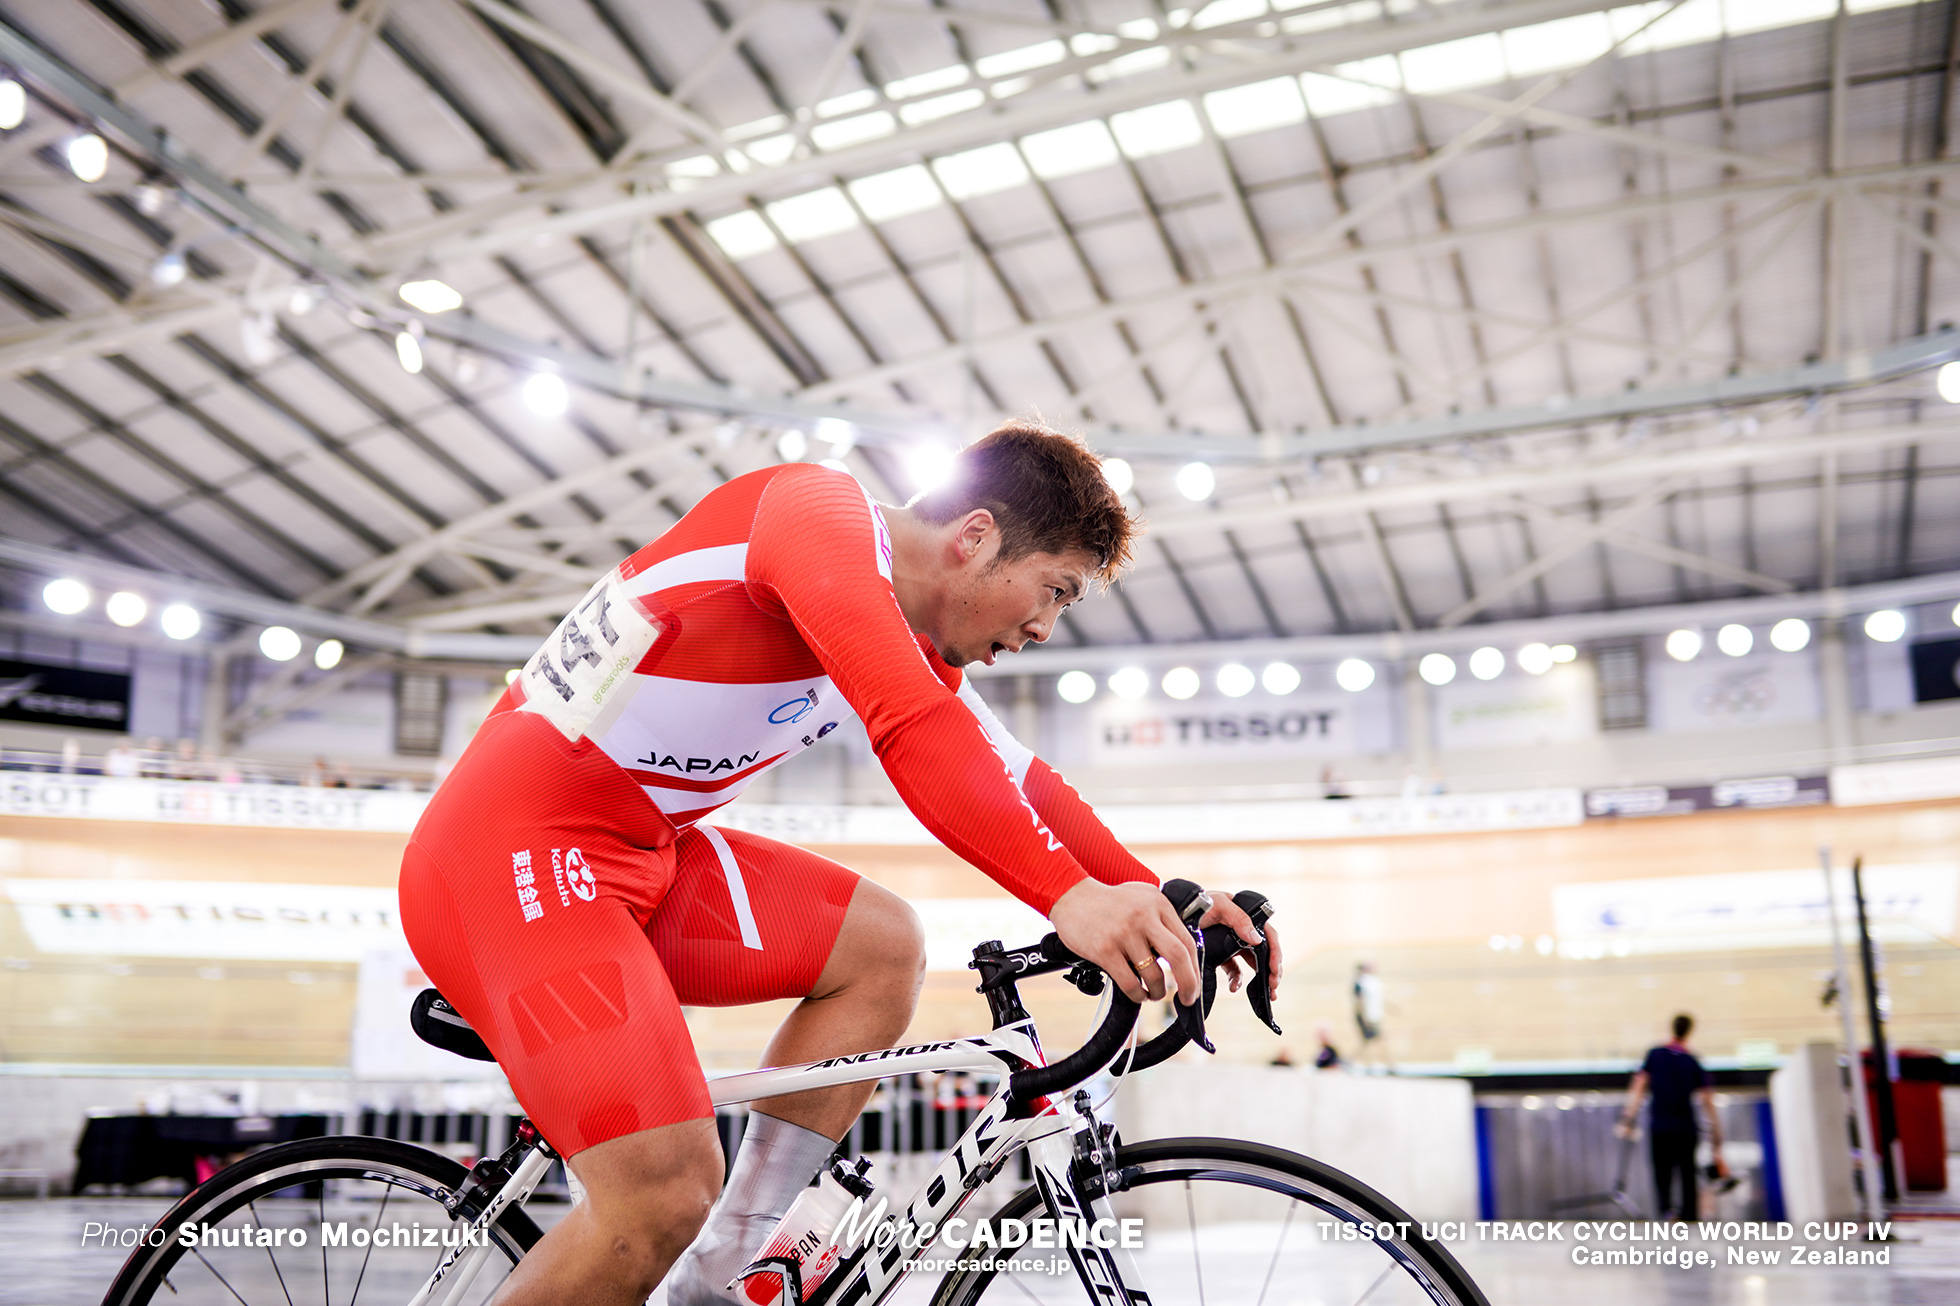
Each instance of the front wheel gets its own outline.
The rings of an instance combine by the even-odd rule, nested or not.
[[[1116,1167],[1129,1178],[1109,1201],[1117,1217],[1140,1217],[1144,1247],[1131,1252],[1140,1282],[1129,1285],[1158,1306],[1207,1303],[1259,1306],[1307,1301],[1375,1306],[1489,1306],[1486,1298],[1445,1247],[1420,1235],[1420,1226],[1388,1200],[1356,1180],[1309,1158],[1277,1148],[1228,1139],[1178,1138],[1119,1147]],[[1018,1269],[985,1268],[956,1271],[943,1280],[931,1306],[974,1306],[988,1293],[996,1306],[1032,1301],[1037,1306],[1075,1306],[1083,1293],[1063,1253],[1022,1251]],[[1014,1196],[993,1219],[1027,1219],[1040,1213],[1040,1195],[1031,1187]],[[1342,1234],[1363,1225],[1395,1225],[1397,1237],[1344,1238]],[[1060,1273],[1026,1269],[1027,1262],[1059,1259]]]
[[[252,1306],[322,1302],[335,1306],[408,1302],[468,1225],[452,1221],[441,1202],[467,1176],[465,1168],[450,1158],[396,1141],[358,1136],[336,1136],[292,1142],[254,1153],[195,1188],[152,1226],[150,1237],[131,1254],[103,1300],[103,1306],[140,1306],[155,1301],[180,1306]],[[483,1303],[542,1234],[530,1217],[513,1208],[488,1230],[487,1262],[474,1280],[466,1301]]]

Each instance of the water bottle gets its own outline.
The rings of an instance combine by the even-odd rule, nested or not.
[[[864,1177],[870,1162],[861,1158],[854,1165],[836,1159],[821,1173],[817,1184],[802,1191],[788,1209],[752,1262],[736,1278],[747,1298],[758,1306],[769,1306],[785,1299],[785,1270],[793,1266],[801,1296],[790,1302],[807,1301],[841,1261],[843,1252],[833,1237],[854,1202],[870,1199],[874,1190]]]

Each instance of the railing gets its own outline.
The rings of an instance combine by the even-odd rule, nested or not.
[[[223,756],[187,747],[165,748],[159,744],[138,748],[118,745],[99,755],[72,750],[0,749],[0,770],[45,773],[248,784],[278,784],[310,787],[426,791],[434,787],[435,778],[427,771],[394,770],[366,765],[350,765],[321,758],[309,763]]]

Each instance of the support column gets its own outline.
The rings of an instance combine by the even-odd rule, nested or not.
[[[232,655],[226,650],[215,646],[207,656],[205,682],[200,717],[200,747],[218,756],[230,751],[230,745],[225,735],[224,724],[229,714],[229,671]]]
[[[1832,764],[1849,761],[1856,743],[1851,690],[1842,618],[1831,616],[1819,620],[1819,673],[1825,713],[1826,742]]]
[[[1403,706],[1405,747],[1409,763],[1420,779],[1419,789],[1426,791],[1430,781],[1434,757],[1433,718],[1429,686],[1417,672],[1414,661],[1402,665],[1404,700]]]

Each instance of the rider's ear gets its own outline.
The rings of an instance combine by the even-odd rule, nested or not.
[[[975,508],[962,519],[960,532],[957,538],[963,561],[970,561],[984,548],[989,535],[997,529],[996,522],[989,510],[984,508]]]

